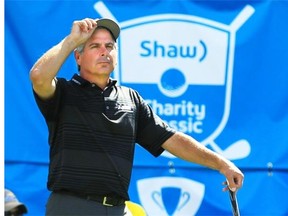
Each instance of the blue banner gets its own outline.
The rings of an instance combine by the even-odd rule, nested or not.
[[[119,84],[131,87],[138,91],[158,115],[172,127],[194,137],[204,145],[234,162],[245,174],[244,188],[237,193],[241,215],[288,215],[288,201],[280,197],[284,191],[288,192],[288,72],[287,60],[288,52],[288,1],[163,1],[111,1],[5,1],[5,6],[5,162],[5,187],[15,192],[20,200],[26,204],[30,215],[44,215],[45,203],[49,193],[46,189],[49,150],[47,128],[44,120],[34,100],[28,71],[42,54],[69,34],[73,21],[87,17],[97,18],[108,17],[117,20],[122,30],[118,42],[119,55],[118,64],[113,73]],[[228,194],[221,192],[223,176],[212,170],[181,160],[166,152],[156,159],[137,145],[132,178],[129,193],[132,200],[141,204],[149,215],[161,216],[172,215],[232,215]],[[61,69],[58,75],[70,79],[78,70],[72,54]]]

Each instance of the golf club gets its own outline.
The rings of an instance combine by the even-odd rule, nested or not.
[[[229,196],[232,209],[233,216],[240,216],[240,214],[238,204],[236,194],[236,190],[234,193],[229,187]]]

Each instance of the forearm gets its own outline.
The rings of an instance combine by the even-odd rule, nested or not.
[[[226,159],[207,148],[191,137],[186,135],[178,132],[170,138],[163,146],[164,148],[174,155],[184,160],[195,163],[220,171],[221,167],[227,163],[229,162]]]
[[[30,76],[32,81],[34,85],[43,85],[43,83],[47,82],[51,82],[53,79],[57,74],[63,64],[72,51],[76,48],[73,41],[68,38],[70,37],[66,37],[59,43],[50,49],[35,63],[30,72]]]
[[[164,143],[162,147],[174,155],[178,157],[187,161],[195,163],[217,170],[225,176],[227,180],[229,186],[231,190],[236,190],[242,187],[244,176],[242,172],[231,162],[222,156],[218,154],[207,148],[191,137],[186,135],[182,133],[177,132]],[[224,191],[229,188],[225,186]]]
[[[30,72],[30,78],[32,82],[34,91],[43,99],[47,99],[53,96],[56,86],[54,79],[65,61],[70,54],[76,47],[74,44],[73,40],[69,39],[69,35],[59,43],[50,49],[35,63]]]

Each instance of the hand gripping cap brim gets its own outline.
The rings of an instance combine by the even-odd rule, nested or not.
[[[97,22],[97,27],[103,27],[107,29],[111,32],[114,39],[116,41],[119,36],[120,32],[120,28],[118,24],[114,21],[110,19],[104,18],[100,19],[98,19]]]

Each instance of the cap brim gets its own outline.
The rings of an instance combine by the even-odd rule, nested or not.
[[[21,212],[22,213],[27,213],[27,209],[25,205],[23,203],[17,202],[11,202],[9,203],[5,203],[5,212],[7,212],[15,208],[18,208]]]
[[[115,41],[116,41],[119,36],[120,32],[120,28],[118,24],[114,21],[110,19],[104,18],[100,19],[98,19],[97,22],[97,27],[102,27],[106,28],[111,32],[113,36]]]

